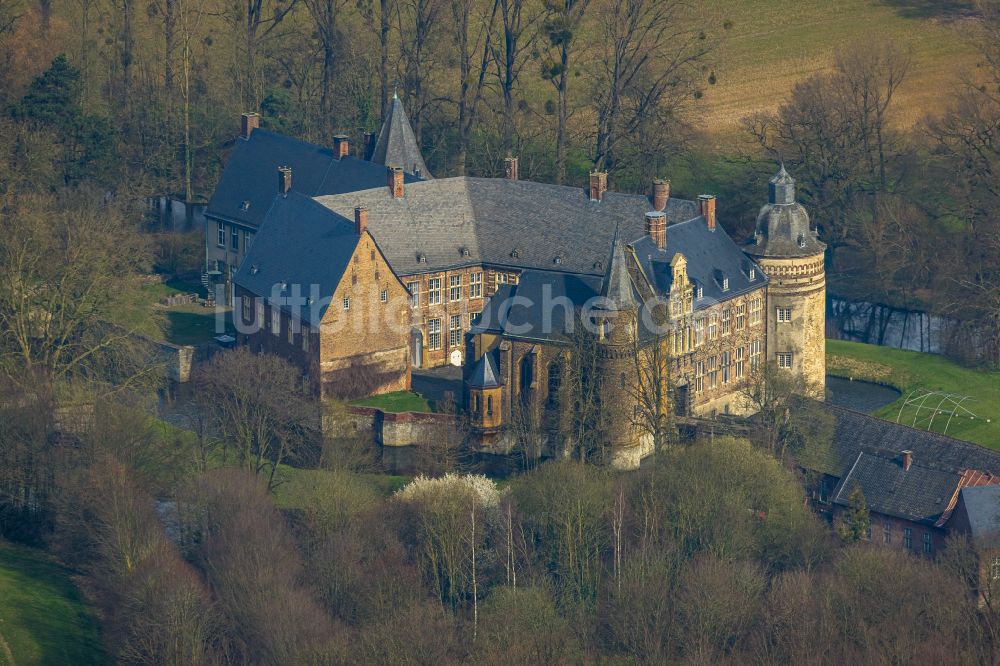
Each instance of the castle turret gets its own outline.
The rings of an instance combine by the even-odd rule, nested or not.
[[[473,367],[465,383],[467,402],[466,408],[471,428],[480,436],[482,444],[489,445],[494,441],[503,424],[502,386],[492,352],[486,352]]]
[[[767,359],[783,369],[800,374],[821,394],[825,385],[825,279],[824,254],[826,247],[818,238],[816,230],[811,228],[808,212],[795,200],[795,182],[782,165],[778,172],[770,179],[768,203],[761,208],[757,220],[754,238],[745,251],[754,258],[768,277],[766,321],[767,329]]]
[[[432,177],[424,162],[415,136],[402,104],[397,95],[394,94],[389,111],[370,155],[370,161],[387,166],[398,166],[405,172],[427,180]]]
[[[642,457],[648,454],[652,447],[649,439],[636,424],[634,409],[637,388],[635,356],[638,343],[638,328],[640,309],[640,299],[633,284],[629,268],[636,260],[616,232],[601,292],[602,299],[600,308],[594,311],[598,326],[598,369],[605,436],[608,441],[611,465],[621,469],[637,468]]]

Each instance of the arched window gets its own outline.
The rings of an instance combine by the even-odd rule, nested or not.
[[[530,397],[530,391],[533,380],[533,374],[534,366],[532,357],[530,354],[523,357],[520,364],[520,393],[522,401],[527,402]]]
[[[559,392],[561,384],[561,366],[556,362],[551,362],[548,368],[547,399],[548,405],[555,408],[558,404]]]
[[[620,388],[625,390],[626,386],[626,375],[623,371],[620,375]]]
[[[493,400],[492,396],[487,396],[487,416],[492,416],[493,414]]]
[[[480,397],[478,393],[474,393],[472,396],[472,409],[473,415],[478,416],[480,409]]]

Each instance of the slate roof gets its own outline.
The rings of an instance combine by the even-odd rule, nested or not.
[[[277,192],[277,167],[286,165],[292,169],[292,190],[311,197],[349,192],[386,185],[386,171],[384,166],[351,157],[335,160],[331,149],[261,129],[255,129],[248,139],[238,139],[206,210],[208,216],[236,222],[252,227],[260,226]],[[406,174],[403,182],[417,182],[419,178]]]
[[[756,224],[755,237],[746,250],[756,256],[769,257],[791,257],[806,256],[823,252],[826,246],[819,240],[816,230],[811,229],[808,213],[795,199],[795,181],[787,172],[782,164],[779,170],[769,181],[769,201],[760,209]]]
[[[404,197],[394,200],[386,187],[317,198],[320,203],[349,218],[360,204],[368,209],[369,227],[397,275],[409,275],[484,263],[504,267],[557,271],[604,276],[616,225],[620,223],[621,237],[627,242],[646,236],[644,215],[653,206],[647,196],[608,192],[600,202],[591,202],[583,188],[501,179],[454,177],[406,184]],[[669,224],[689,220],[698,214],[695,202],[671,198],[665,208]]]
[[[495,366],[491,353],[485,353],[473,368],[471,373],[466,381],[471,386],[481,388],[494,388],[501,385],[498,378],[499,374]]]
[[[353,221],[337,215],[308,197],[293,191],[288,196],[274,195],[262,225],[248,254],[243,261],[234,279],[236,284],[299,316],[303,321],[313,324],[319,323],[359,241]],[[312,303],[289,304],[283,300],[288,296],[313,299]],[[290,286],[284,290],[274,288],[283,283]],[[317,287],[311,292],[312,285]]]
[[[840,479],[834,494],[835,502],[846,505],[855,483],[860,484],[872,511],[931,524],[940,523],[951,514],[960,487],[989,482],[987,477],[1000,474],[1000,452],[935,433],[913,428],[826,403],[823,408],[834,417],[834,431],[830,450],[812,459],[801,459],[797,462],[803,468],[827,474]],[[912,451],[912,463],[909,471],[902,470],[901,453],[905,450]]]
[[[529,270],[522,273],[518,284],[502,285],[487,302],[478,320],[471,328],[472,333],[489,332],[531,340],[560,342],[565,340],[565,335],[574,319],[573,305],[579,305],[600,295],[602,280],[594,276],[576,275],[554,272],[533,271]],[[545,308],[544,303],[555,303],[555,307]]]
[[[425,179],[431,179],[432,177],[424,162],[418,145],[402,103],[394,93],[390,109],[381,129],[370,161],[386,166],[400,166],[406,173],[416,174]]]
[[[1000,452],[974,444],[935,433],[913,428],[826,403],[823,407],[833,415],[835,423],[831,454],[826,460],[809,462],[808,468],[842,477],[862,451],[893,459],[904,450],[912,451],[914,464],[926,465],[957,472],[968,469],[1000,474]]]
[[[637,309],[640,299],[637,294],[628,271],[628,263],[630,259],[626,252],[624,244],[620,237],[617,229],[613,242],[607,270],[602,286],[601,295],[612,302],[616,310]]]
[[[964,506],[964,510],[973,538],[979,541],[997,542],[1000,538],[1000,485],[989,485],[961,489],[960,500]]]
[[[900,454],[892,457],[861,452],[834,491],[833,503],[848,507],[850,494],[856,487],[860,487],[870,510],[881,514],[933,525],[949,507],[963,476],[958,472],[912,463],[909,470],[904,470]]]
[[[646,277],[663,294],[669,293],[673,275],[670,263],[678,252],[687,259],[687,271],[689,278],[694,285],[702,288],[702,298],[695,299],[694,306],[695,311],[709,307],[714,304],[763,287],[768,280],[759,266],[745,255],[720,225],[713,230],[708,229],[703,216],[668,226],[665,250],[660,250],[650,236],[645,236],[633,243],[634,252]],[[723,278],[728,278],[728,290],[723,289]]]

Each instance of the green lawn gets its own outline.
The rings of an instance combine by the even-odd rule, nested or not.
[[[124,327],[156,340],[163,340],[180,345],[192,345],[209,341],[218,334],[215,309],[194,305],[167,307],[158,304],[162,298],[179,293],[204,292],[202,285],[173,281],[165,283],[143,284],[129,289],[120,295],[115,307],[114,322]],[[230,334],[233,330],[231,311],[226,310],[224,328]]]
[[[78,666],[107,662],[100,645],[96,620],[72,581],[67,570],[54,562],[43,552],[0,542],[0,665],[63,664]]]
[[[399,391],[375,396],[350,403],[357,406],[378,408],[388,412],[422,412],[429,413],[434,411],[430,403],[423,396],[411,391]]]
[[[941,356],[829,339],[826,344],[828,373],[837,376],[873,381],[893,386],[902,392],[901,399],[875,412],[877,416],[895,421],[905,400],[913,391],[932,390],[959,394],[971,398],[961,404],[975,414],[975,418],[956,416],[948,427],[947,435],[1000,450],[1000,372],[965,368]],[[924,408],[918,416],[915,407],[903,407],[901,422],[911,426],[917,416],[916,427],[926,428],[932,412]],[[942,432],[949,415],[938,415],[933,419],[932,430]],[[926,408],[941,401],[933,398],[925,403]]]
[[[406,476],[370,473],[354,473],[340,472],[321,469],[307,469],[281,465],[276,473],[279,483],[274,490],[274,499],[278,507],[284,509],[300,509],[316,500],[310,495],[327,480],[338,481],[345,477],[383,497],[388,497],[411,481],[411,477]]]

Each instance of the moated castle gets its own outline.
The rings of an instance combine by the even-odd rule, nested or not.
[[[745,245],[735,243],[716,216],[715,196],[703,194],[695,201],[672,198],[667,180],[651,178],[649,196],[608,191],[606,173],[593,172],[585,189],[520,180],[516,156],[505,159],[503,178],[433,178],[424,164],[401,102],[395,98],[379,135],[366,135],[356,157],[346,136],[336,136],[331,147],[313,145],[259,128],[256,114],[244,114],[240,134],[206,213],[206,270],[233,305],[239,344],[283,356],[302,366],[322,395],[343,398],[410,388],[410,368],[452,364],[464,367],[466,413],[482,447],[503,450],[513,409],[530,409],[542,422],[560,418],[559,392],[572,368],[574,325],[585,320],[593,323],[596,381],[603,403],[618,405],[610,432],[614,464],[633,468],[652,449],[650,435],[637,425],[634,386],[645,375],[635,362],[637,350],[655,347],[669,360],[669,409],[675,414],[700,416],[744,411],[738,388],[755,366],[766,362],[801,377],[820,394],[824,383],[825,252],[804,208],[795,200],[795,181],[782,167],[770,181],[767,203],[761,208],[754,237]],[[561,455],[569,443],[551,439],[542,454]]]

